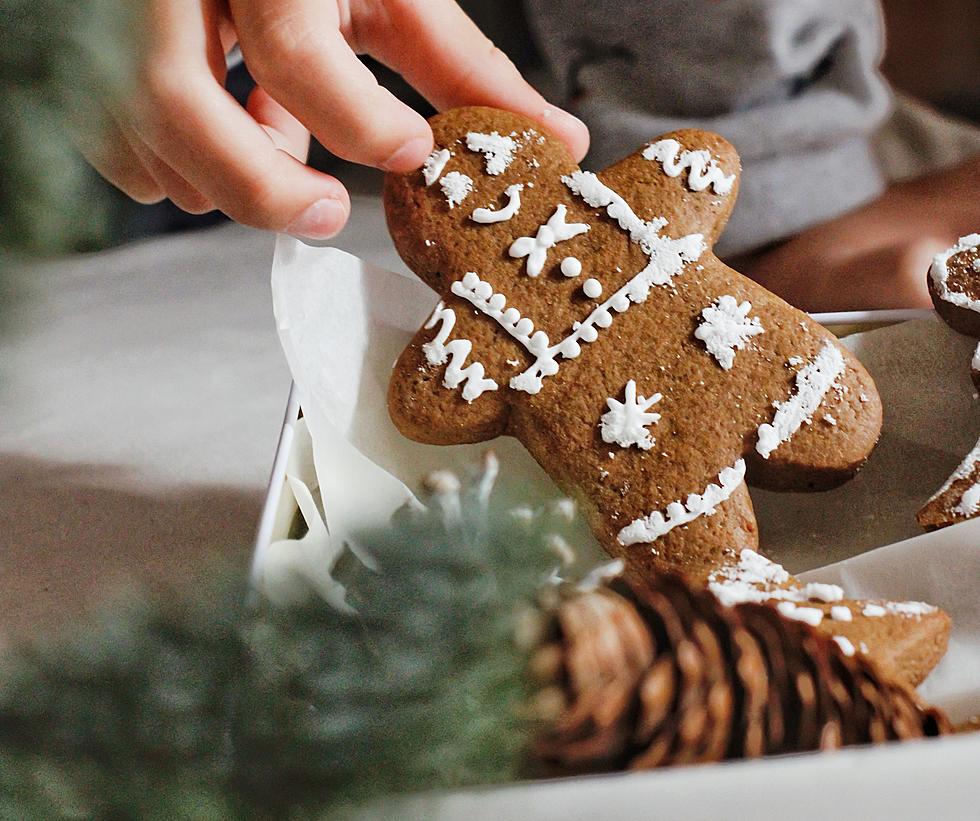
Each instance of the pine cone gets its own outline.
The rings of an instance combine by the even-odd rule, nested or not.
[[[845,655],[832,639],[805,624],[782,617],[772,606],[756,604],[723,607],[712,594],[691,588],[677,577],[664,576],[648,582],[642,591],[604,589],[566,594],[554,610],[550,632],[531,660],[532,672],[545,683],[540,703],[550,705],[554,716],[534,745],[531,756],[539,769],[552,774],[634,769],[835,748],[847,745],[939,735],[952,731],[942,712],[924,705],[908,686],[887,678],[866,657]]]

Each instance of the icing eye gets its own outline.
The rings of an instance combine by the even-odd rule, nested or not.
[[[602,285],[596,278],[588,278],[583,284],[583,291],[586,296],[594,300],[602,295]]]
[[[559,266],[562,274],[567,277],[572,278],[579,276],[582,270],[582,264],[580,260],[575,257],[570,256],[564,258]]]

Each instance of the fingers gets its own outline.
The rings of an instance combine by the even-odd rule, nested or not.
[[[425,119],[380,86],[365,65],[359,61],[341,33],[337,5],[316,0],[281,0],[273,4],[262,0],[231,0],[230,4],[247,65],[259,84],[315,134],[327,149],[346,159],[392,171],[408,171],[419,167],[432,150],[432,133]]]
[[[149,148],[132,128],[124,120],[117,120],[117,128],[132,150],[152,176],[166,197],[181,209],[192,214],[203,214],[214,210],[214,204],[163,161]]]
[[[281,105],[271,98],[265,90],[257,86],[250,94],[247,103],[246,110],[264,129],[277,148],[285,152],[301,162],[305,162],[309,153],[310,137],[309,131]]]
[[[149,169],[132,148],[117,125],[106,115],[103,127],[103,132],[100,139],[86,139],[78,137],[76,142],[81,153],[100,175],[117,188],[139,203],[149,204],[158,202],[165,198],[165,192]]]
[[[348,195],[338,180],[309,168],[284,151],[279,150],[268,132],[199,66],[179,73],[162,72],[153,76],[136,108],[134,124],[140,136],[161,160],[231,218],[251,226],[275,230],[288,230],[312,238],[327,238],[336,234],[344,225],[350,210]],[[252,108],[275,122],[288,135],[294,151],[299,151],[295,126],[278,116],[279,112],[260,97]]]
[[[385,4],[388,14],[362,29],[361,45],[399,73],[440,110],[463,105],[484,105],[506,109],[534,119],[565,142],[577,163],[586,154],[589,144],[588,128],[579,119],[546,101],[522,76],[513,64],[477,27],[453,0],[426,0],[422,2],[394,0]]]

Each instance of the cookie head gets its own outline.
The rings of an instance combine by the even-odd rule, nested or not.
[[[973,234],[961,238],[956,245],[936,255],[930,267],[928,275],[928,289],[937,313],[955,330],[966,335],[980,338],[980,234]]]
[[[846,480],[866,459],[878,436],[882,412],[872,380],[854,357],[817,323],[717,260],[711,249],[734,206],[740,171],[735,149],[718,135],[689,129],[660,136],[620,162],[596,174],[576,167],[562,144],[536,123],[506,112],[479,108],[453,110],[432,119],[436,148],[424,170],[386,177],[385,207],[392,238],[406,263],[439,294],[438,305],[395,365],[389,392],[389,412],[402,433],[416,440],[440,444],[482,441],[502,434],[517,437],[562,489],[580,501],[601,544],[639,574],[666,567],[704,579],[739,547],[754,547],[758,538],[745,478],[776,489],[818,489]]]

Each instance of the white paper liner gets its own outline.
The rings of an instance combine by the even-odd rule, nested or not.
[[[980,521],[921,536],[914,514],[976,442],[980,421],[968,369],[975,342],[952,332],[942,322],[924,319],[848,337],[844,343],[857,353],[874,377],[885,404],[885,426],[879,446],[858,478],[838,489],[821,494],[775,494],[753,490],[763,552],[796,573],[834,560],[841,563],[806,574],[805,579],[842,583],[849,596],[928,601],[947,609],[955,623],[949,654],[922,688],[927,697],[950,710],[955,721],[980,710]],[[431,312],[439,297],[414,277],[386,271],[334,248],[314,248],[284,235],[278,239],[272,275],[274,307],[283,348],[298,389],[313,444],[313,459],[330,538],[341,546],[359,526],[383,521],[408,498],[421,477],[435,468],[462,469],[477,462],[489,444],[437,447],[415,443],[398,434],[387,414],[386,393],[391,368],[400,352]],[[491,443],[509,481],[523,481],[529,505],[556,497],[555,486],[516,440],[504,437]],[[865,551],[903,539],[909,540],[869,553]]]

